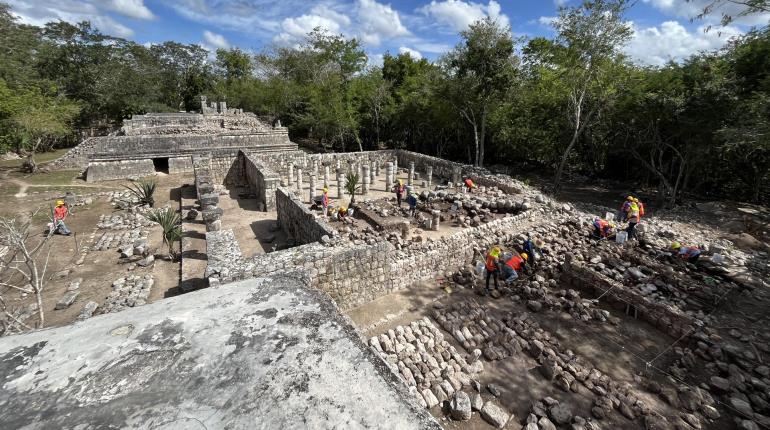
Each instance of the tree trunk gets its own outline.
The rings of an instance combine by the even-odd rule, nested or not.
[[[561,186],[561,179],[563,172],[565,166],[569,155],[577,141],[580,133],[580,128],[576,125],[575,132],[574,130],[573,136],[569,144],[562,155],[562,156],[554,181],[554,186],[555,192],[559,190]]]
[[[487,107],[486,105],[482,108],[481,121],[481,134],[479,138],[479,151],[480,153],[478,163],[478,167],[484,167],[485,145],[486,125]]]
[[[478,129],[476,123],[473,123],[474,142],[475,146],[475,157],[474,166],[479,167],[480,147]]]

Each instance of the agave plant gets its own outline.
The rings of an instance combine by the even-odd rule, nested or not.
[[[140,204],[144,205],[145,204],[151,207],[155,206],[154,205],[154,193],[156,189],[156,182],[152,180],[139,180],[129,186],[124,186],[135,196],[136,196]]]
[[[181,223],[181,218],[179,214],[171,208],[166,208],[164,209],[158,209],[151,211],[146,215],[147,219],[160,225],[163,230],[163,242],[168,248],[168,254],[170,258],[174,258],[173,244],[181,239],[182,234]]]
[[[354,204],[356,190],[357,190],[360,179],[358,173],[347,173],[346,176],[345,191],[351,196],[350,205]]]

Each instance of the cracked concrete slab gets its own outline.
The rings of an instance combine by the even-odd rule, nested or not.
[[[325,294],[307,287],[305,280],[284,276],[243,281],[218,288],[211,288],[113,314],[106,314],[67,326],[0,338],[0,420],[5,428],[28,429],[76,428],[80,430],[113,428],[213,429],[266,428],[441,428],[425,410],[415,405],[395,375],[363,344],[353,328]]]

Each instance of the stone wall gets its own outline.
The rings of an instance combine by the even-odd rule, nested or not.
[[[307,208],[305,204],[301,201],[289,190],[283,187],[277,187],[275,195],[275,204],[277,212],[277,219],[278,223],[287,234],[293,238],[296,243],[301,244],[311,243],[320,241],[324,235],[330,238],[338,235],[337,231],[324,220],[316,215]]]
[[[113,161],[93,162],[89,163],[86,175],[86,181],[90,182],[106,180],[121,179],[132,176],[141,177],[155,174],[155,168],[151,159],[144,159],[142,160],[125,160]]]
[[[207,232],[213,231],[217,231],[221,229],[221,217],[223,213],[222,209],[218,207],[219,201],[219,195],[216,189],[216,180],[211,171],[211,157],[207,155],[197,155],[192,157],[192,161],[194,172],[196,191],[202,214],[202,218],[206,225]]]
[[[459,182],[463,179],[462,177],[469,166],[435,157],[413,152],[402,150],[396,150],[395,153],[398,159],[399,168],[408,168],[410,162],[414,162],[416,171],[421,172],[425,172],[425,166],[433,166],[433,175],[443,178],[453,182]]]
[[[633,306],[637,317],[642,319],[675,338],[694,332],[695,324],[695,319],[678,309],[664,303],[655,301],[601,274],[587,268],[579,263],[573,262],[563,274],[562,279],[577,289],[585,291],[590,291],[598,296],[602,296],[603,300],[617,305],[624,308],[627,304]]]
[[[251,191],[255,193],[260,204],[261,210],[270,211],[276,209],[276,196],[277,188],[280,184],[280,179],[279,175],[268,168],[259,160],[249,154],[241,152],[240,156],[242,159],[245,177],[245,181]]]
[[[297,145],[291,142],[286,131],[277,130],[273,132],[258,133],[245,135],[149,135],[101,137],[89,157],[90,161],[102,161],[132,158],[152,158],[188,155],[201,152],[215,152],[223,150],[230,150],[237,153],[238,149],[249,149],[257,151],[272,151],[276,152],[296,150]]]
[[[168,165],[169,163],[169,174],[175,174],[189,172],[193,171],[192,164],[190,156],[183,156],[181,157],[175,157],[169,158]]]
[[[330,295],[343,310],[367,303],[379,297],[407,287],[419,281],[443,276],[455,267],[467,265],[482,257],[475,249],[485,249],[496,243],[511,241],[531,218],[543,210],[539,208],[516,215],[505,217],[476,228],[468,229],[418,247],[398,251],[390,242],[385,241],[370,245],[355,245],[346,243],[334,246],[312,243],[282,251],[257,256],[247,259],[236,258],[241,252],[226,248],[212,249],[208,252],[221,252],[222,255],[209,256],[209,265],[206,272],[211,286],[281,272],[299,271],[310,277],[312,285]],[[283,189],[279,187],[279,195]]]

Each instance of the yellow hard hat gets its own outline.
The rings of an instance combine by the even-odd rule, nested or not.
[[[627,200],[632,201],[634,200],[634,197],[630,196],[627,196]]]
[[[327,187],[324,187],[323,190],[324,193],[327,193],[329,191]]]
[[[65,204],[63,200],[57,200],[56,203],[57,206],[63,206]]]
[[[499,246],[493,246],[489,254],[495,257],[499,256],[501,249]]]
[[[398,181],[399,185],[403,185],[403,182],[400,178]]]
[[[637,203],[639,202],[639,199],[638,198],[634,198],[633,201]]]
[[[528,255],[525,251],[525,253],[522,253],[521,256],[524,260],[528,260]]]
[[[671,245],[671,249],[676,250],[677,250],[681,248],[681,244],[678,242],[673,242]]]

